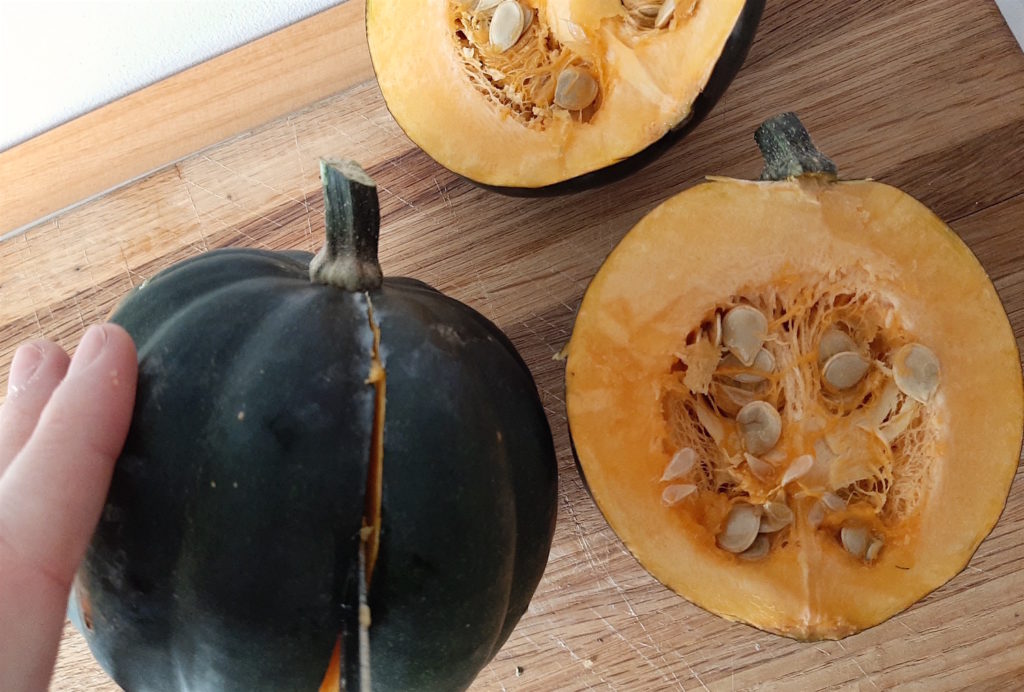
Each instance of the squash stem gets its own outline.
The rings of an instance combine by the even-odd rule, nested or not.
[[[755,138],[765,161],[765,167],[761,175],[761,180],[774,181],[782,181],[806,175],[817,175],[832,179],[838,174],[834,162],[815,148],[807,131],[795,113],[787,112],[774,117],[764,122],[755,133]]]
[[[380,287],[383,279],[378,259],[378,248],[380,217],[376,184],[356,162],[336,159],[321,159],[320,167],[325,204],[326,243],[310,263],[310,281],[327,284],[349,291],[367,291]]]

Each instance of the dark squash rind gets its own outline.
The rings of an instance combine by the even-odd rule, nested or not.
[[[134,420],[97,530],[76,580],[68,610],[101,664],[124,689],[317,690],[340,633],[353,642],[358,620],[358,569],[375,395],[370,382],[374,335],[368,319],[370,304],[381,333],[380,355],[387,373],[381,550],[370,588],[372,673],[378,687],[456,689],[466,686],[498,650],[524,611],[543,572],[553,534],[557,484],[553,441],[530,372],[504,334],[480,314],[415,280],[389,279],[369,293],[309,282],[309,253],[221,249],[175,265],[132,292],[111,318],[132,333],[139,351],[140,370]],[[358,647],[345,646],[346,678],[358,667]]]
[[[357,551],[373,395],[363,382],[370,365],[364,296],[310,285],[304,264],[267,252],[224,249],[176,266],[134,292],[112,318],[131,333],[139,349],[139,385],[131,432],[116,469],[104,512],[77,580],[88,597],[91,626],[83,631],[99,661],[125,689],[170,688],[187,680],[190,687],[221,690],[316,689],[342,624],[339,602],[352,601],[352,578]],[[229,678],[218,656],[230,657]],[[326,449],[335,449],[331,463],[323,463]]]
[[[466,178],[481,187],[504,195],[522,197],[550,196],[580,192],[621,180],[635,173],[655,160],[699,125],[711,111],[724,94],[744,62],[754,39],[765,5],[765,0],[747,0],[739,16],[705,87],[695,100],[688,117],[670,130],[658,140],[639,152],[612,165],[546,186],[534,188],[486,185]]]
[[[370,294],[381,332],[381,353],[388,376],[388,399],[384,445],[383,521],[380,552],[370,592],[373,681],[381,689],[462,689],[470,684],[477,671],[495,655],[524,611],[542,574],[554,527],[556,475],[553,465],[519,463],[515,460],[554,458],[553,442],[535,433],[548,425],[527,369],[500,330],[480,315],[468,316],[463,306],[421,283],[407,279],[386,279],[383,290]],[[423,382],[424,367],[446,384],[442,389]],[[537,512],[517,512],[516,506],[538,508]]]

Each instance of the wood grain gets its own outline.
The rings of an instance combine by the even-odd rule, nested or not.
[[[799,643],[724,621],[672,594],[642,570],[613,534],[584,490],[569,453],[563,397],[563,364],[552,359],[569,336],[576,307],[591,276],[621,236],[658,202],[711,173],[752,178],[761,168],[751,133],[761,120],[785,108],[799,111],[822,149],[833,155],[845,177],[872,177],[898,185],[930,206],[964,238],[990,273],[1008,311],[1019,346],[1024,340],[1024,58],[992,2],[828,0],[771,3],[746,66],[725,99],[697,131],[650,168],[619,184],[570,197],[538,200],[510,199],[477,189],[438,166],[408,142],[386,111],[374,83],[368,82],[204,152],[40,225],[0,246],[0,378],[18,342],[41,335],[73,348],[86,324],[102,319],[128,288],[180,258],[225,245],[315,249],[324,224],[315,159],[325,154],[359,158],[380,183],[383,221],[382,262],[386,274],[416,276],[480,310],[507,331],[534,372],[559,448],[560,484],[558,527],[547,573],[528,612],[506,646],[475,684],[479,690],[882,689],[911,685],[930,690],[1020,688],[1024,676],[1024,473],[1019,471],[1002,518],[963,573],[889,622],[839,642]],[[53,690],[115,690],[89,656],[80,637],[67,631]]]
[[[8,150],[0,152],[0,238],[36,220],[156,170],[201,149],[313,103],[373,77],[363,31],[363,2],[346,2],[119,99]]]

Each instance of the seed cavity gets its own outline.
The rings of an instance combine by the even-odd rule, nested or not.
[[[758,536],[761,518],[761,508],[747,503],[739,503],[732,506],[724,527],[717,537],[717,545],[728,552],[739,554],[750,547]]]
[[[743,365],[751,366],[760,351],[767,336],[767,320],[763,313],[750,305],[739,305],[730,309],[724,316],[722,322],[722,341],[732,354],[736,356]]]
[[[822,368],[822,376],[827,385],[836,390],[847,390],[858,384],[867,373],[870,367],[870,361],[855,351],[844,351],[831,356],[824,364]]]
[[[694,467],[697,459],[697,455],[694,449],[687,447],[677,451],[666,467],[661,479],[662,482],[674,480],[688,475]]]
[[[663,394],[663,409],[677,456],[666,455],[663,482],[694,485],[700,492],[686,509],[695,521],[707,527],[721,549],[746,559],[760,559],[792,541],[833,541],[865,565],[874,564],[885,550],[885,539],[874,532],[876,526],[899,526],[927,495],[932,475],[928,469],[941,441],[940,416],[925,414],[942,380],[936,354],[910,336],[895,304],[882,292],[864,288],[873,279],[856,268],[820,276],[808,276],[731,296],[729,306],[709,305],[674,353]],[[650,15],[657,0],[636,0],[628,10],[640,18]]]
[[[518,42],[532,18],[532,11],[528,12],[515,0],[505,0],[496,6],[489,28],[489,39],[491,47],[501,54],[508,50]]]
[[[894,379],[897,386],[904,394],[923,404],[927,404],[937,388],[939,383],[939,361],[932,350],[918,343],[910,343],[901,347],[893,357],[893,365],[892,370]]]
[[[598,82],[587,70],[577,66],[570,66],[562,70],[557,79],[554,98],[555,105],[569,111],[582,111],[591,105],[597,97],[599,90]]]
[[[687,497],[694,493],[697,489],[696,485],[690,484],[674,484],[668,486],[663,490],[661,498],[663,505],[671,507],[679,503]]]
[[[777,410],[769,403],[762,401],[754,401],[743,406],[739,411],[736,418],[745,449],[751,454],[756,456],[769,451],[776,445],[781,435],[781,418]]]

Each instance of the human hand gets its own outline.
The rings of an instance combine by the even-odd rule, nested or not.
[[[0,691],[13,692],[45,690],[51,676],[64,621],[71,583],[100,515],[115,462],[127,436],[135,396],[137,356],[130,336],[118,325],[103,324],[87,330],[72,360],[56,344],[42,340],[20,346],[11,364],[7,396],[0,410]]]

